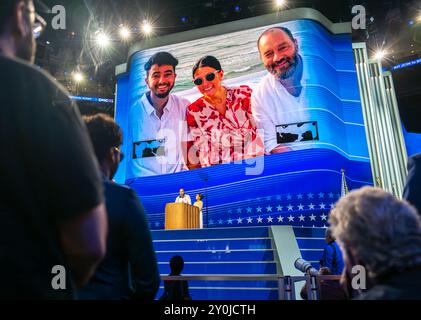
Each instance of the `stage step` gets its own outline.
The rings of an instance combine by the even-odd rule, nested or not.
[[[212,275],[248,275],[277,276],[277,264],[270,234],[269,227],[246,227],[236,228],[221,228],[182,230],[162,230],[152,231],[152,235],[159,265],[160,275],[165,276],[170,273],[169,262],[172,256],[179,255],[183,257],[185,264],[182,274],[186,276],[199,275],[203,276]],[[277,281],[202,281],[189,281],[190,294],[194,300],[278,300]],[[324,242],[324,228],[300,228],[296,227],[294,231],[302,256],[317,268]],[[160,297],[163,291],[163,281],[161,286],[156,298]]]

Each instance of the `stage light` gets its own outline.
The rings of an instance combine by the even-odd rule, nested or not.
[[[147,35],[151,34],[151,33],[153,29],[152,25],[147,21],[143,21],[142,26],[142,30],[145,35]]]
[[[73,78],[76,83],[79,83],[83,81],[84,79],[84,77],[82,73],[80,72],[74,72],[73,74]]]
[[[110,43],[110,38],[106,33],[102,32],[98,32],[96,36],[96,41],[99,46],[103,48],[108,47]]]
[[[377,60],[381,60],[386,56],[386,52],[384,50],[380,50],[376,52],[374,56],[375,59]]]
[[[281,8],[286,4],[286,0],[276,0],[275,3],[277,8]]]
[[[120,35],[123,40],[128,40],[130,38],[131,34],[131,33],[130,29],[124,26],[121,26],[119,32]]]
[[[234,9],[236,12],[240,12],[241,11],[241,7],[238,5],[236,5]]]

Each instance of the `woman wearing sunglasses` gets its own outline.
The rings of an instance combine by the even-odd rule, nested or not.
[[[247,158],[263,155],[263,143],[256,131],[256,127],[251,113],[250,100],[252,90],[248,86],[228,87],[222,85],[224,73],[218,60],[212,56],[205,56],[198,61],[193,68],[193,82],[203,96],[187,107],[187,120],[193,142],[189,152],[189,159],[190,167],[204,167],[221,163],[226,163]]]

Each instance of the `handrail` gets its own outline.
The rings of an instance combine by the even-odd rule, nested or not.
[[[313,276],[309,275],[297,276],[282,276],[278,275],[268,276],[259,276],[237,275],[233,276],[221,275],[213,275],[211,276],[207,275],[205,276],[161,276],[161,279],[165,281],[193,281],[197,280],[214,281],[222,281],[226,280],[231,281],[278,281],[278,294],[279,300],[295,300],[295,282],[306,281],[307,291],[307,296],[309,300],[318,300],[319,294],[320,282],[324,280],[339,281],[342,277],[338,275],[321,275]]]

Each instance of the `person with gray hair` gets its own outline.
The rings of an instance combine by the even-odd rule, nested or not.
[[[421,220],[413,206],[380,189],[371,187],[364,187],[350,193],[338,201],[331,213],[329,220],[334,237],[336,237],[344,252],[346,269],[348,273],[354,265],[360,265],[365,268],[367,277],[367,291],[361,294],[358,299],[370,300],[397,299],[421,299]]]

